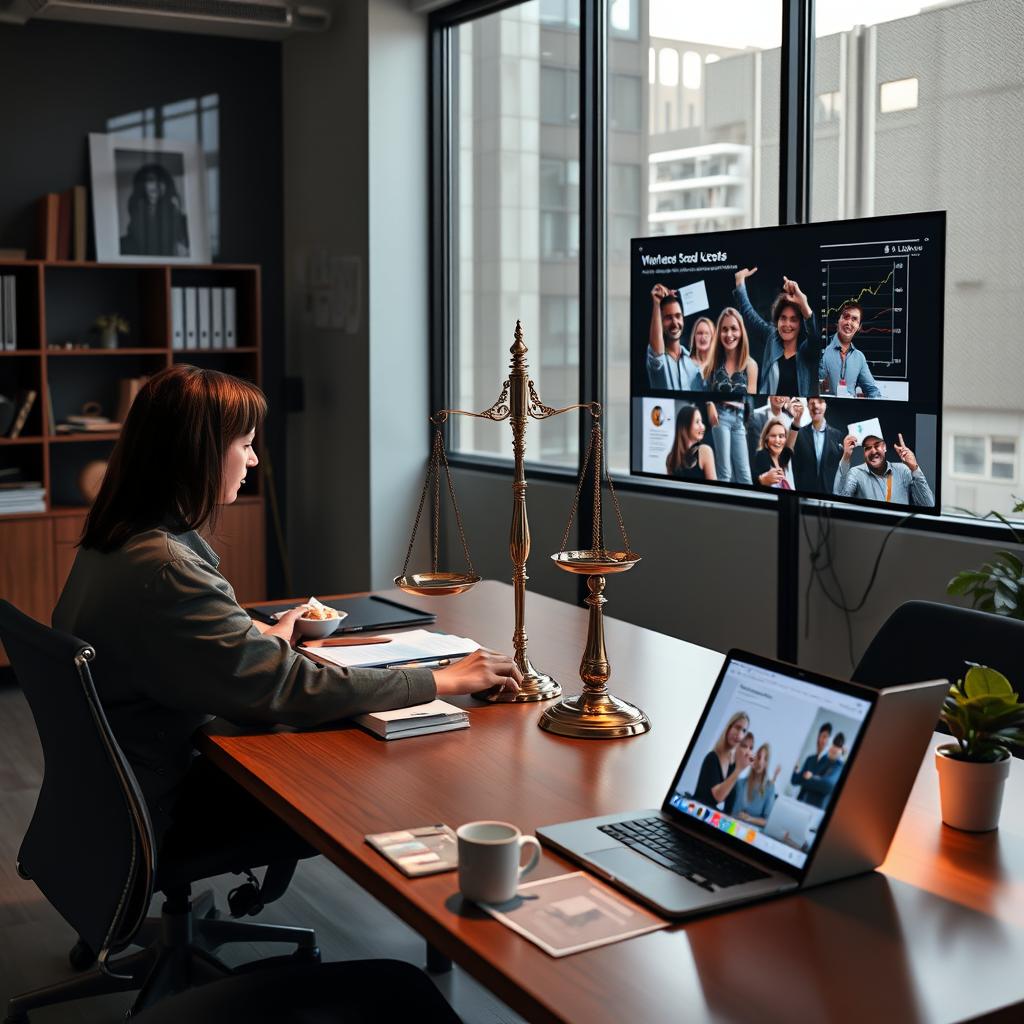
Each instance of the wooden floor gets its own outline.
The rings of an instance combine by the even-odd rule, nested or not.
[[[17,851],[32,812],[41,778],[42,760],[35,729],[26,702],[7,671],[0,671],[0,1019],[4,1014],[9,996],[73,976],[66,956],[76,936],[31,883],[18,878],[15,869]],[[317,931],[324,961],[374,957],[395,958],[423,966],[426,948],[420,937],[322,857],[301,862],[288,893],[254,920],[313,927]],[[522,1019],[458,968],[447,974],[433,979],[466,1024],[517,1022]],[[132,1000],[131,993],[83,1000],[31,1013],[32,1024],[96,1024],[119,1021]],[[286,951],[285,947],[235,945],[222,948],[221,957],[232,964]],[[217,905],[226,910],[226,892],[239,882],[237,876],[227,875],[208,883],[217,895]]]

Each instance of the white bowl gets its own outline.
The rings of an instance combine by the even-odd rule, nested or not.
[[[335,631],[346,616],[347,612],[339,612],[337,617],[329,619],[311,619],[300,617],[295,620],[297,629],[300,635],[308,639],[320,639],[330,636]]]

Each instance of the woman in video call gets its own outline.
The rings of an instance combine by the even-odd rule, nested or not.
[[[754,455],[753,471],[756,479],[762,486],[788,490],[795,488],[792,465],[792,451],[787,445],[789,426],[785,421],[777,417],[772,417],[766,422],[761,432],[757,450]],[[794,404],[802,404],[794,400]]]
[[[692,326],[691,330],[689,351],[691,358],[701,372],[700,380],[703,381],[703,370],[708,358],[711,349],[715,326],[712,320],[707,317],[699,317]]]
[[[675,439],[666,459],[666,470],[669,476],[679,479],[706,481],[717,480],[716,473],[715,455],[711,447],[704,441],[706,430],[700,411],[693,404],[684,404],[677,410]]]
[[[752,749],[753,739],[749,746],[743,746],[744,740],[748,733],[750,721],[746,712],[738,711],[732,715],[721,735],[702,763],[694,793],[694,798],[709,807],[723,807],[728,813],[732,805],[732,796],[740,775],[751,764],[753,757]]]
[[[703,367],[704,389],[714,396],[714,401],[707,402],[708,416],[711,424],[717,461],[716,467],[719,480],[751,484],[751,477],[746,432],[744,421],[746,395],[757,391],[758,365],[750,355],[748,336],[739,312],[731,307],[725,307],[718,317],[709,355]]]
[[[775,799],[775,784],[781,769],[777,764],[769,780],[768,775],[770,760],[770,747],[768,743],[762,743],[756,752],[746,778],[741,780],[735,789],[731,813],[736,818],[760,828],[765,825]]]
[[[806,296],[795,280],[784,277],[782,290],[772,304],[769,323],[758,314],[749,300],[745,282],[758,271],[756,267],[736,271],[734,297],[754,346],[763,345],[758,392],[764,394],[803,395],[818,395],[818,373],[823,341],[818,333],[815,318]]]
[[[315,726],[361,713],[426,703],[440,694],[469,693],[494,684],[517,689],[522,675],[510,658],[488,652],[443,669],[348,669],[318,664],[294,648],[296,621],[305,606],[288,610],[273,627],[255,623],[236,600],[232,587],[218,570],[219,558],[198,531],[213,533],[220,507],[233,504],[249,470],[258,464],[252,440],[267,411],[265,395],[249,382],[213,370],[178,364],[154,374],[135,397],[85,525],[76,559],[52,617],[54,628],[87,640],[97,651],[96,687],[115,734],[137,776],[158,837],[234,828],[250,830],[255,819],[270,832],[288,830],[221,772],[193,754],[192,733],[214,715],[240,723]]]

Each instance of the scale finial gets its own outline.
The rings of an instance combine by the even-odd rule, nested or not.
[[[515,338],[513,346],[511,346],[510,351],[513,355],[525,355],[528,350],[523,341],[523,334],[521,321],[517,320],[515,332]]]

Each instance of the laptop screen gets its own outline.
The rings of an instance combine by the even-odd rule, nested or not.
[[[790,867],[802,870],[814,847],[833,796],[855,751],[857,738],[872,706],[871,702],[800,677],[804,673],[777,665],[772,668],[738,659],[729,660],[668,796],[668,806]]]

